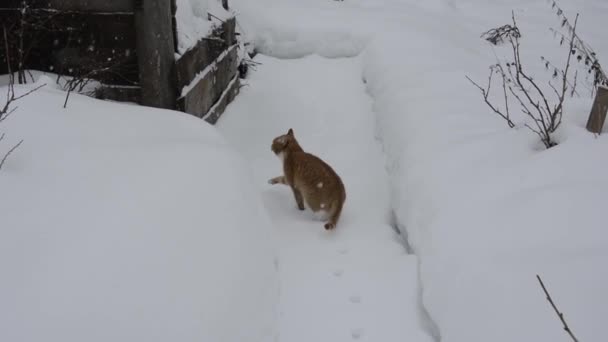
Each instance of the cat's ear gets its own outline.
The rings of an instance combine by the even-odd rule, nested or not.
[[[290,136],[293,136],[294,134],[292,128],[289,129],[287,134]]]

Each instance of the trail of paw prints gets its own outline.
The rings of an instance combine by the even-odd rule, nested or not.
[[[344,274],[344,270],[342,269],[336,269],[332,271],[332,275],[335,277],[339,278],[340,277]],[[338,249],[336,252],[341,255],[345,255],[348,254],[349,250],[346,248],[340,248],[342,249]]]
[[[362,328],[354,328],[350,330],[350,335],[353,340],[359,340],[363,338],[365,334],[365,330]],[[348,296],[348,302],[353,305],[361,304],[362,300],[362,296],[355,294]],[[344,269],[337,268],[332,271],[332,275],[337,278],[342,277],[344,273]],[[337,250],[337,254],[343,255],[347,255],[349,252],[349,248],[341,248]]]
[[[351,336],[353,340],[358,340],[364,337],[365,330],[362,328],[355,328],[351,330]],[[357,305],[361,303],[362,301],[362,297],[358,295],[355,294],[348,297],[348,301],[352,304]]]

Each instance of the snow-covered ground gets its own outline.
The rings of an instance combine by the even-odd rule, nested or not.
[[[72,94],[67,109],[63,108],[65,93],[54,88],[54,80],[43,76],[38,83],[46,82],[47,86],[17,102],[18,109],[0,127],[7,135],[0,143],[0,156],[22,138],[24,143],[7,159],[0,173],[0,341],[26,342],[41,341],[269,341],[274,337],[278,287],[272,225],[255,190],[249,168],[215,129],[199,119],[182,113],[101,101]],[[16,87],[18,93],[31,89],[31,85]],[[6,87],[0,87],[0,93],[5,94]]]
[[[432,341],[424,328],[418,300],[417,259],[406,252],[400,237],[391,226],[390,194],[382,149],[374,135],[375,119],[370,98],[360,77],[361,59],[326,59],[315,55],[293,61],[261,56],[257,61],[262,63],[217,125],[232,145],[236,146],[254,170],[254,181],[274,222],[274,232],[277,236],[280,286],[279,327],[279,341],[402,341],[406,336],[413,341]],[[313,213],[299,211],[289,187],[268,184],[267,180],[283,173],[281,162],[271,151],[270,146],[273,138],[286,132],[293,127],[297,139],[305,150],[317,155],[332,165],[345,183],[347,198],[342,216],[335,231],[324,231],[323,222],[314,219]]]
[[[21,101],[17,113],[0,124],[7,137],[0,143],[0,154],[22,138],[24,142],[0,171],[0,341],[134,341],[426,341],[569,341],[534,277],[539,273],[580,341],[602,341],[608,309],[608,242],[603,205],[608,186],[604,173],[608,165],[608,138],[589,134],[583,128],[592,103],[581,77],[580,98],[568,99],[556,148],[542,150],[534,135],[522,128],[510,129],[483,104],[477,90],[464,77],[485,81],[488,66],[509,52],[502,48],[491,49],[479,36],[484,30],[510,22],[512,8],[523,31],[522,49],[531,71],[540,79],[547,77],[539,58],[542,54],[559,64],[566,56],[547,28],[561,25],[546,0],[344,0],[229,0],[244,35],[255,44],[260,64],[215,128],[186,114],[100,101],[74,95],[65,111],[62,107],[64,93],[50,85]],[[289,189],[265,183],[281,172],[280,161],[270,152],[271,139],[293,127],[303,147],[330,163],[343,178],[348,193],[345,209],[337,230],[329,232],[307,212],[298,212]],[[571,18],[580,11],[579,32],[606,64],[608,6],[604,0],[566,0],[559,2]],[[181,0],[191,6],[193,19],[204,19],[204,2]],[[404,238],[415,255],[405,253]]]
[[[538,79],[546,78],[549,72],[543,70],[540,56],[545,56],[560,66],[567,53],[549,31],[549,27],[559,27],[560,23],[547,1],[463,1],[353,0],[341,2],[328,1],[264,0],[255,3],[245,0],[232,0],[242,24],[259,52],[279,57],[296,58],[312,54],[330,57],[363,56],[362,70],[358,73],[366,82],[377,118],[378,133],[386,152],[392,202],[398,221],[419,259],[423,302],[443,341],[569,340],[534,277],[540,274],[580,340],[600,340],[603,336],[603,319],[608,316],[608,298],[604,289],[608,288],[608,241],[602,199],[608,191],[608,183],[603,175],[608,163],[606,137],[588,134],[583,128],[592,103],[581,77],[580,97],[567,100],[564,123],[557,135],[560,145],[548,151],[541,150],[534,135],[523,128],[510,129],[484,105],[477,90],[465,80],[466,75],[483,82],[487,76],[487,67],[509,52],[502,48],[491,49],[479,36],[485,30],[510,22],[511,10],[515,10],[523,35],[522,46],[527,65]],[[564,0],[559,3],[571,19],[580,11],[578,34],[595,48],[605,64],[608,49],[605,26],[608,10],[605,0],[585,1]],[[515,115],[516,122],[522,124],[522,116]]]

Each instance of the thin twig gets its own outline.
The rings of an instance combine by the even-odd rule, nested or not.
[[[563,325],[564,330],[567,332],[574,342],[578,342],[578,340],[573,333],[565,320],[563,313],[559,311],[557,307],[544,284],[540,276],[536,274],[536,277],[540,284],[546,296],[546,298],[549,302],[562,323]]]
[[[209,12],[208,13],[207,12],[208,16],[216,19],[223,23],[225,23],[225,21]]]
[[[572,28],[571,32],[573,39],[570,40],[568,55],[566,63],[565,69],[562,76],[562,90],[561,95],[559,98],[559,102],[551,118],[551,126],[554,130],[556,127],[556,119],[559,118],[558,122],[561,122],[561,117],[563,104],[565,96],[567,89],[567,77],[570,66],[571,57],[572,55],[571,51],[573,50],[574,46],[574,38],[576,33],[576,29],[579,16],[579,14],[577,13],[574,24]]]
[[[34,92],[47,85],[44,83],[34,88],[19,96],[13,98],[14,101],[18,100],[28,95],[29,95]]]
[[[15,96],[13,86],[13,84],[11,83],[7,92],[7,100],[4,106],[0,111],[0,122],[4,121],[7,118],[17,109],[15,108],[9,109],[11,103],[20,99],[42,88],[45,84],[40,85],[19,96]]]
[[[485,89],[479,85],[467,76],[465,76],[471,83],[479,89],[483,97],[486,104],[497,114],[507,121],[510,128],[516,127],[510,118],[508,114],[508,106],[507,109],[507,114],[504,114],[491,103],[488,98],[490,93],[491,87],[492,76],[494,71],[492,69],[488,78],[488,85]]]
[[[0,169],[1,169],[9,155],[20,146],[23,142],[23,140],[20,141],[20,142],[15,145],[5,154],[3,158],[0,162]],[[4,134],[1,136],[4,137]]]

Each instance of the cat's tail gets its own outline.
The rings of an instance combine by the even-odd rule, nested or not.
[[[335,228],[340,217],[342,210],[344,202],[344,198],[340,201],[336,201],[332,207],[329,220],[324,226],[326,230],[331,230]]]

